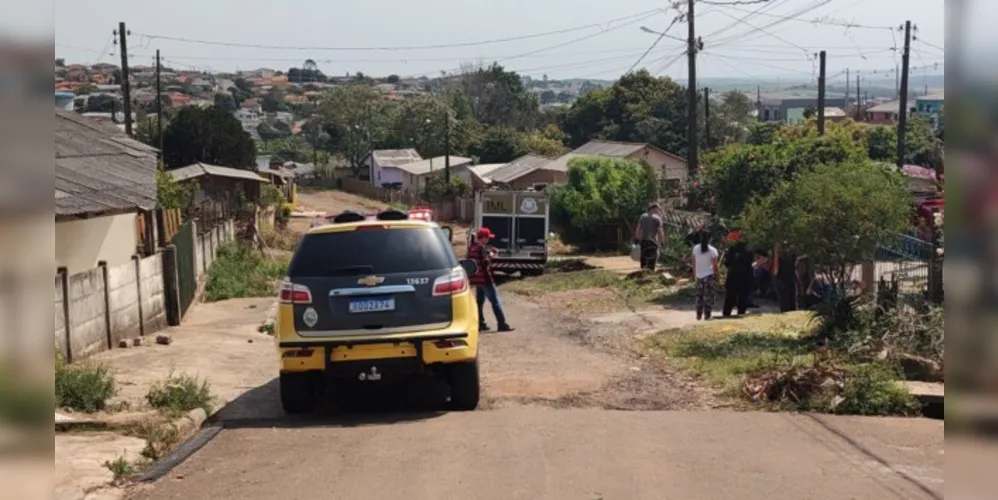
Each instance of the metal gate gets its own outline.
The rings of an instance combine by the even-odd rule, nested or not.
[[[195,253],[195,240],[193,232],[193,225],[190,221],[183,224],[172,240],[177,252],[177,262],[178,284],[180,300],[180,316],[183,317],[193,300],[196,292]]]

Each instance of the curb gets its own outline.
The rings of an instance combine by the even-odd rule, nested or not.
[[[206,420],[208,416],[204,410],[200,408],[198,408],[188,412],[183,416],[172,421],[169,425],[173,427],[180,435],[186,435],[194,432],[200,429]]]

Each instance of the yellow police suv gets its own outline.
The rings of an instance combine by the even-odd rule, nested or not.
[[[449,228],[440,228],[436,223],[410,218],[406,212],[388,211],[371,216],[353,212],[340,213],[328,223],[311,228],[300,240],[289,267],[287,279],[281,284],[275,330],[280,362],[280,392],[283,409],[290,414],[311,411],[319,392],[330,385],[382,384],[408,377],[427,375],[442,378],[450,388],[449,406],[454,410],[473,411],[479,403],[478,332],[477,306],[467,276],[476,270],[472,261],[458,261],[450,244]]]

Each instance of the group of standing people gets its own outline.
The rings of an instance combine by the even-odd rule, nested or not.
[[[724,287],[725,294],[722,315],[727,317],[736,311],[740,316],[755,306],[752,300],[753,293],[760,289],[759,268],[763,264],[756,259],[756,253],[749,249],[740,230],[734,229],[727,234],[728,249],[722,258],[717,248],[712,244],[710,232],[701,224],[685,237],[685,242],[691,246],[690,262],[696,281],[696,315],[698,320],[711,318],[720,274],[719,268],[722,263],[727,269]],[[660,205],[653,203],[639,219],[635,227],[635,244],[639,246],[641,269],[654,271],[657,262],[660,247],[666,243],[666,238]]]

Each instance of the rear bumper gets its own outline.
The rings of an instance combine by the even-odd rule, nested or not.
[[[362,373],[368,376],[373,373],[383,374],[387,377],[408,376],[422,373],[431,365],[475,360],[477,353],[477,346],[468,332],[439,332],[430,334],[416,334],[388,337],[359,337],[302,341],[287,341],[278,343],[282,372],[321,371],[334,378],[360,379]],[[449,340],[450,345],[438,345]]]

